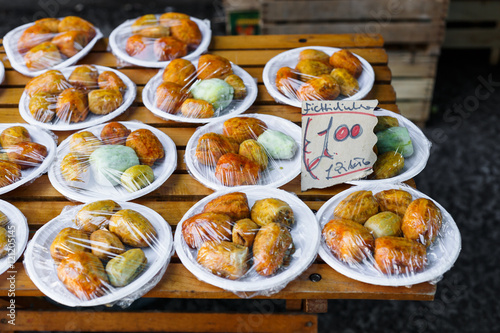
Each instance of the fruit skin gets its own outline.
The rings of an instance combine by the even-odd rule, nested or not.
[[[374,245],[374,237],[367,228],[356,222],[350,220],[338,218],[335,218],[331,220],[323,227],[322,234],[328,247],[337,259],[349,263],[353,263],[360,262],[372,253]]]
[[[232,280],[236,280],[244,276],[249,267],[249,250],[247,247],[226,241],[219,242],[213,241],[208,241],[203,244],[198,251],[197,258],[197,262],[204,267],[209,270],[214,274]]]
[[[335,68],[344,68],[348,70],[350,74],[356,78],[359,78],[363,70],[361,62],[354,54],[347,50],[340,50],[340,51],[333,53],[330,59],[330,64]]]
[[[323,74],[317,77],[316,77],[309,80],[298,89],[297,94],[297,98],[301,101],[330,100],[333,100],[337,98],[340,93],[340,87],[332,76],[328,74]]]
[[[352,96],[359,91],[359,84],[356,78],[353,77],[346,69],[342,68],[336,68],[329,74],[334,78],[338,84],[340,88],[340,94],[347,96]]]
[[[256,235],[259,229],[259,226],[249,218],[245,218],[237,221],[233,227],[232,234],[233,243],[248,247],[252,246]]]
[[[268,157],[264,148],[260,143],[253,139],[248,139],[241,143],[239,149],[239,154],[244,156],[248,158],[259,165],[261,171],[263,171],[267,168],[268,162]]]
[[[254,185],[258,182],[260,170],[259,165],[244,156],[238,154],[228,153],[219,158],[216,166],[215,173],[216,178],[225,186]]]
[[[400,237],[395,237],[388,236],[375,239],[375,246],[374,257],[376,262],[376,266],[385,274],[411,274],[423,270],[427,261],[426,252],[426,248],[421,244],[412,240]]]
[[[411,156],[414,151],[413,146],[408,130],[404,127],[391,127],[387,129],[376,133],[376,135],[378,140],[376,145],[380,154],[390,151],[397,151],[406,158]]]
[[[228,153],[233,153],[237,154],[239,149],[239,143],[233,139],[227,136],[220,134],[211,132],[204,134],[199,138],[195,154],[198,162],[204,165],[215,166],[220,158],[224,155]]]
[[[293,243],[291,234],[287,227],[281,224],[275,223],[269,223],[259,230],[255,238],[253,246],[254,269],[262,276],[268,276],[273,274],[283,265],[286,256]]]
[[[398,127],[399,123],[398,119],[390,116],[377,116],[377,123],[374,129],[374,133],[377,133],[391,127]]]
[[[122,209],[110,217],[109,226],[109,230],[117,235],[123,243],[130,246],[143,248],[144,247],[148,247],[155,242],[157,235],[156,231],[152,224],[141,214],[131,209]]]
[[[375,198],[370,191],[361,190],[352,193],[342,200],[337,206],[334,210],[334,216],[350,220],[362,224],[370,217],[375,214],[379,212],[379,207],[378,203]]]
[[[106,266],[106,272],[112,285],[116,287],[122,287],[127,285],[135,279],[144,269],[147,263],[147,258],[142,250],[135,248],[136,249],[131,249],[115,257],[108,262]]]
[[[420,198],[411,202],[406,211],[402,223],[402,230],[405,237],[416,241],[426,246],[431,245],[435,239],[442,225],[442,215],[441,211],[431,200],[424,198]]]
[[[401,173],[401,172],[404,167],[404,157],[399,153],[395,151],[388,151],[378,156],[376,161],[373,166],[373,173],[368,177],[371,179],[385,179],[394,177]]]
[[[199,248],[204,242],[211,241],[221,242],[222,241],[231,241],[232,229],[234,223],[228,215],[220,213],[209,212],[205,212],[194,215],[186,220],[182,223],[182,235],[187,245],[191,248]]]
[[[381,191],[374,195],[379,204],[381,211],[389,211],[397,214],[401,217],[403,217],[405,213],[407,208],[412,201],[412,195],[408,192],[403,190],[397,189],[391,189],[387,190]]]
[[[385,236],[400,236],[402,232],[401,229],[401,217],[394,213],[385,211],[372,216],[365,222],[364,227],[370,230],[376,239],[377,238]]]
[[[228,215],[233,221],[237,221],[243,219],[250,218],[250,208],[248,204],[248,199],[245,193],[241,192],[232,192],[218,197],[212,200],[205,205],[202,212],[207,212],[220,213]]]
[[[50,249],[50,253],[52,258],[57,262],[62,260],[71,254],[79,252],[90,251],[89,237],[84,231],[74,228],[68,227],[62,229],[56,236],[51,244]]]
[[[77,227],[83,231],[91,233],[101,228],[107,228],[110,219],[113,214],[121,209],[120,205],[112,200],[101,200],[86,204],[77,213],[74,221]]]
[[[91,250],[93,255],[94,255],[100,259],[106,261],[111,259],[125,252],[125,248],[123,244],[116,235],[112,233],[106,229],[100,229],[93,232],[90,236]]]
[[[295,220],[293,211],[289,204],[282,200],[274,198],[266,198],[255,201],[255,202],[251,209],[251,219],[258,225],[262,227],[270,223],[278,223],[290,227],[294,224]]]

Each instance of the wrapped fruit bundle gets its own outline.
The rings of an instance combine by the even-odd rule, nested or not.
[[[185,59],[174,59],[166,66],[164,70],[150,80],[143,91],[143,99],[146,106],[154,113],[162,118],[193,122],[208,122],[213,119],[235,112],[243,112],[256,99],[257,88],[254,80],[244,70],[233,64],[227,59],[221,56],[210,54],[203,54],[195,63]]]
[[[25,126],[17,125],[4,128],[0,134],[0,188],[8,186],[20,181],[22,179],[35,168],[41,166],[49,154],[49,150],[45,144],[33,141],[28,129]],[[52,146],[56,143],[52,142]]]
[[[389,185],[391,186],[371,186],[364,189],[352,189],[348,193],[328,202],[318,213],[318,217],[323,227],[322,232],[324,247],[320,254],[335,268],[340,267],[342,273],[369,283],[389,285],[399,285],[412,284],[436,279],[452,265],[458,255],[460,244],[460,236],[451,216],[433,200],[406,186]],[[332,255],[337,261],[331,260]]]
[[[303,101],[311,101],[334,100],[341,96],[345,98],[353,96],[359,92],[360,88],[358,79],[363,72],[363,64],[359,58],[348,50],[339,50],[330,55],[321,50],[305,48],[299,53],[296,65],[294,68],[287,66],[279,68],[276,73],[275,85],[279,92],[285,96],[294,100]]]
[[[269,295],[282,289],[287,283],[311,264],[316,254],[319,238],[319,226],[307,219],[314,216],[308,207],[296,197],[283,191],[266,187],[252,186],[217,192],[197,203],[183,218],[177,229],[175,237],[177,252],[183,264],[201,280],[231,291],[235,292],[241,297],[249,297],[247,293],[239,294],[246,291],[260,295]]]
[[[168,12],[161,14],[147,14],[132,20],[128,20],[113,30],[110,36],[110,44],[112,51],[117,57],[125,62],[141,66],[154,67],[163,67],[170,61],[181,58],[187,58],[191,59],[199,55],[206,50],[210,41],[211,32],[209,23],[190,16],[183,13],[173,12]]]
[[[60,130],[76,129],[88,126],[90,121],[99,123],[124,111],[132,102],[135,97],[135,85],[123,74],[115,70],[106,67],[91,65],[80,65],[61,70],[50,70],[30,80],[26,86],[20,103],[21,115],[29,122],[49,129]]]
[[[204,167],[205,178],[211,178],[213,173],[217,182],[223,186],[255,185],[261,182],[262,177],[271,181],[276,181],[270,175],[273,171],[280,172],[279,163],[294,160],[297,154],[298,146],[296,139],[279,130],[270,128],[265,121],[255,117],[247,117],[241,116],[231,118],[223,122],[221,132],[206,132],[197,139],[194,155],[197,165]]]
[[[61,18],[45,18],[15,29],[7,34],[4,40],[4,44],[8,55],[14,68],[27,75],[35,75],[40,73],[45,70],[55,68],[61,68],[72,64],[84,55],[84,50],[90,51],[91,47],[102,35],[98,29],[94,27],[91,23],[79,17],[73,16],[68,16]]]
[[[166,234],[169,229],[168,224],[156,213],[140,205],[125,203],[121,204],[112,200],[101,200],[78,206],[66,207],[57,218],[49,222],[35,235],[34,240],[30,245],[25,258],[28,272],[35,267],[42,269],[31,275],[34,282],[40,286],[42,291],[49,287],[48,296],[69,306],[84,305],[105,304],[109,301],[115,302],[125,298],[126,305],[153,287],[157,281],[150,279],[166,268],[172,247],[171,236]]]
[[[138,122],[112,122],[75,133],[62,143],[58,150],[57,164],[50,169],[49,178],[56,188],[62,193],[75,200],[83,199],[85,195],[96,198],[113,193],[122,200],[129,200],[139,194],[143,194],[157,188],[171,173],[175,167],[176,151],[175,146],[167,136],[160,131]]]

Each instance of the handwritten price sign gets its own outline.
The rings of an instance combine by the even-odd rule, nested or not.
[[[302,163],[301,186],[302,191],[312,188],[324,188],[351,180],[363,178],[372,172],[372,167],[377,158],[372,148],[376,144],[377,138],[373,131],[378,119],[372,112],[378,103],[377,99],[367,101],[307,101],[302,103]]]

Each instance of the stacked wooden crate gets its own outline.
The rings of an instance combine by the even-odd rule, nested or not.
[[[370,34],[379,33],[383,36],[389,57],[389,65],[393,73],[393,83],[401,113],[421,126],[429,117],[438,59],[445,32],[445,21],[450,0],[288,0],[261,0],[261,29],[263,34],[302,34],[325,33],[357,33]]]
[[[485,48],[490,50],[490,63],[497,64],[500,58],[500,0],[451,0],[449,14],[447,20],[447,30],[446,37],[444,41],[443,48],[475,48],[473,49]]]

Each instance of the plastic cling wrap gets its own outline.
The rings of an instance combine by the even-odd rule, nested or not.
[[[257,95],[257,82],[243,69],[221,56],[210,54],[205,54],[192,61],[184,59],[174,59],[161,71],[148,82],[143,91],[143,101],[146,107],[156,115],[164,119],[194,123],[206,123],[229,118],[247,110],[255,100]]]
[[[19,259],[25,248],[28,240],[29,232],[27,220],[20,210],[11,204],[0,199],[0,274],[2,274],[6,271]]]
[[[424,282],[437,283],[445,272],[451,268],[458,257],[461,247],[460,233],[452,217],[441,205],[422,193],[404,184],[370,184],[359,186],[355,186],[335,196],[324,204],[316,215],[322,230],[322,238],[319,250],[319,254],[325,262],[337,271],[351,278],[370,284],[392,286],[407,286]]]
[[[184,216],[176,230],[175,237],[176,252],[184,265],[200,280],[235,293],[240,297],[267,296],[278,292],[310,266],[315,258],[319,244],[320,230],[313,213],[302,201],[292,194],[281,190],[259,186],[229,188],[215,193],[196,203]]]
[[[25,255],[24,264],[27,272],[33,282],[45,295],[62,304],[69,306],[117,305],[126,307],[150,290],[158,283],[165,271],[173,251],[173,242],[170,226],[158,213],[142,205],[124,202],[117,202],[108,199],[77,206],[66,206],[60,215],[47,223],[38,230],[28,245]]]
[[[126,21],[111,32],[109,41],[112,52],[121,60],[122,67],[130,64],[144,67],[163,68],[173,59],[182,58],[191,60],[201,55],[207,49],[211,39],[210,21],[202,20],[180,13],[169,12],[162,14],[150,14]]]
[[[127,76],[116,70],[106,67],[94,65],[80,65],[58,70],[50,70],[30,80],[26,86],[19,103],[20,114],[28,123],[52,130],[76,130],[96,125],[111,120],[127,110],[136,97],[136,85]]]
[[[30,23],[21,26],[7,33],[3,40],[6,53],[13,68],[24,75],[31,76],[36,76],[49,69],[61,69],[72,65],[85,56],[102,36],[100,30],[87,21],[81,18],[73,16],[58,18],[46,18]]]
[[[374,172],[364,179],[359,180],[349,181],[350,184],[361,185],[371,183],[396,183],[403,182],[417,175],[423,170],[427,163],[430,153],[431,143],[417,126],[413,122],[398,114],[384,109],[374,110],[374,114],[377,116],[378,122],[374,129],[376,135],[378,140],[374,149],[377,154],[377,160],[372,168]]]
[[[46,172],[56,155],[56,137],[51,133],[31,125],[10,123],[6,124],[4,123],[0,125],[0,194],[6,193],[22,185],[30,183]]]
[[[110,122],[75,133],[59,145],[56,161],[49,170],[49,179],[54,187],[62,194],[72,200],[84,202],[112,197],[116,200],[126,201],[138,198],[157,189],[168,179],[175,169],[177,164],[177,151],[174,142],[165,134],[161,131],[139,122]]]
[[[288,121],[278,117],[256,114],[246,114],[248,115],[229,118],[228,120],[211,123],[199,128],[190,139],[186,147],[185,159],[188,170],[196,179],[206,186],[215,189],[244,185],[266,185],[277,187],[287,183],[297,176],[300,172],[300,149],[301,131],[299,127]]]
[[[272,58],[266,65],[263,72],[264,83],[271,96],[278,102],[298,107],[302,106],[302,101],[315,100],[359,100],[366,96],[372,88],[375,77],[373,69],[369,63],[361,57],[346,50],[328,47],[311,46],[286,51]]]

